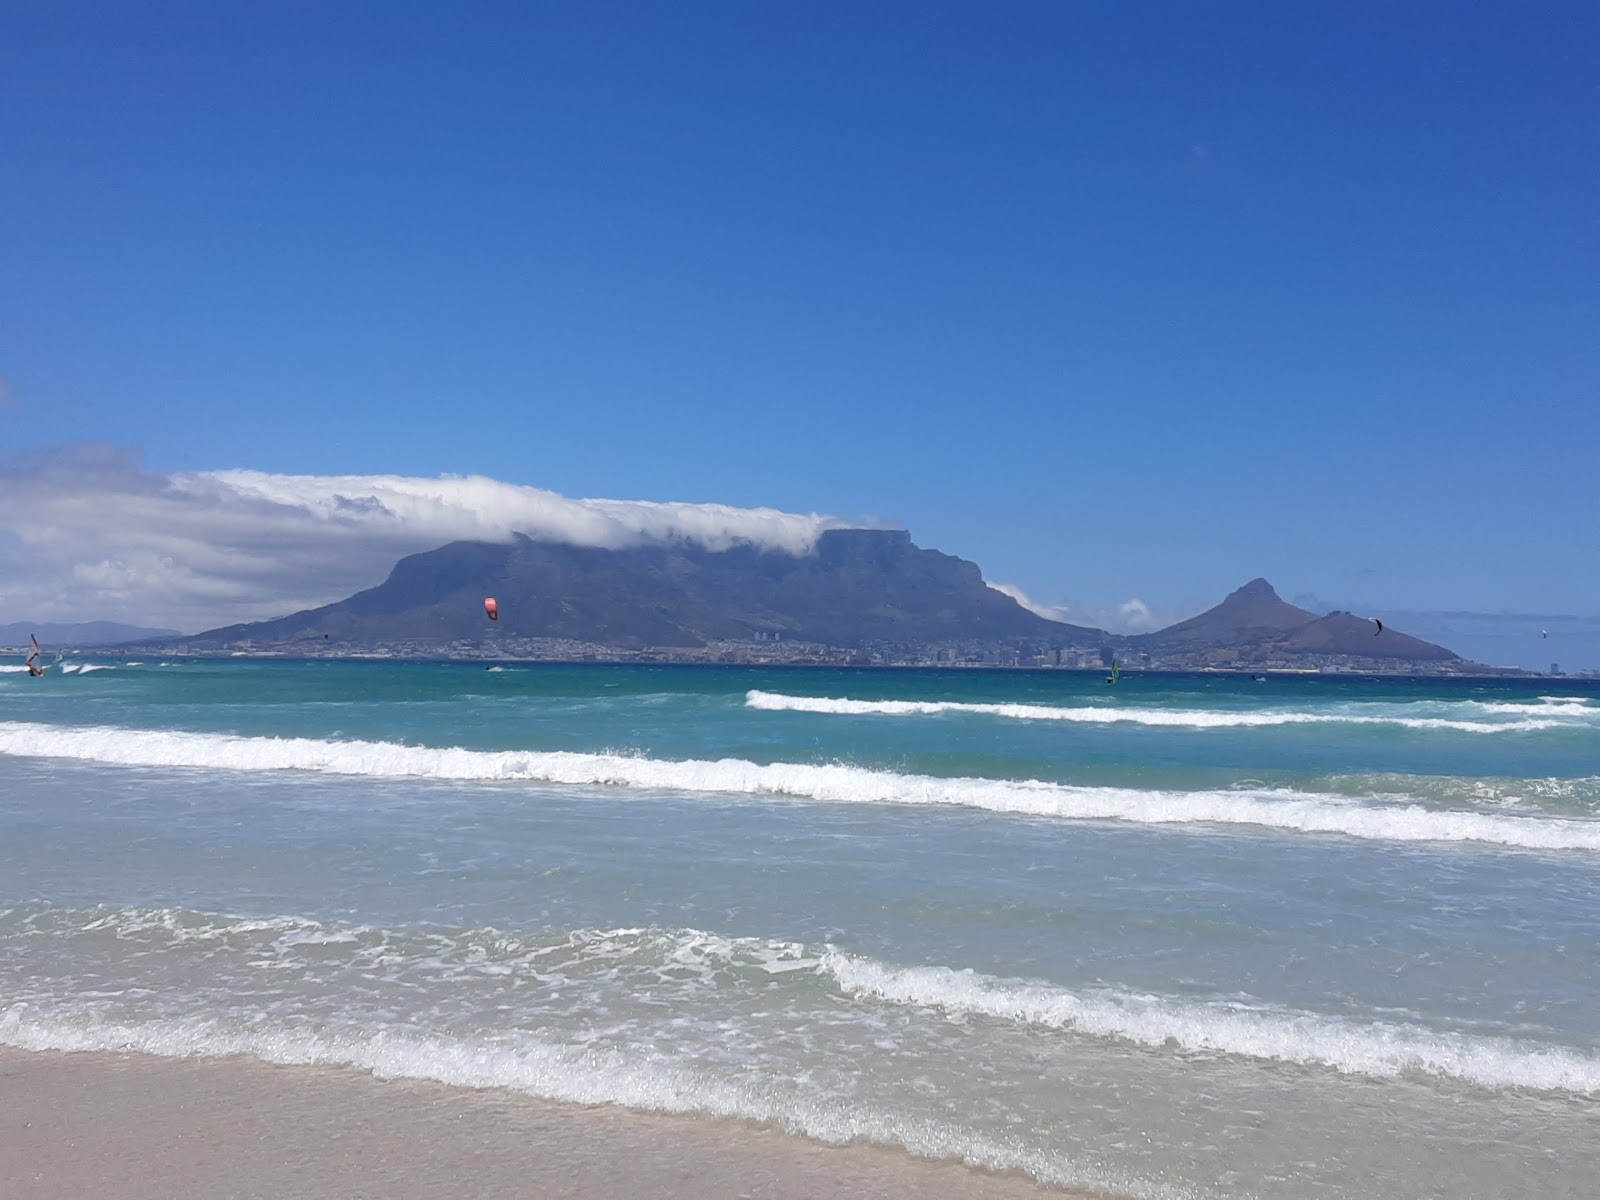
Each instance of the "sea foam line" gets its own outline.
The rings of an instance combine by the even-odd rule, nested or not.
[[[483,751],[360,741],[334,741],[98,727],[66,728],[30,723],[0,723],[0,754],[155,767],[186,767],[242,771],[298,771],[376,778],[408,778],[453,781],[512,781],[670,790],[700,794],[774,796],[824,802],[951,806],[1040,817],[1119,821],[1152,825],[1189,824],[1247,825],[1386,841],[1480,842],[1538,850],[1600,850],[1600,821],[1433,810],[1414,805],[1372,805],[1280,789],[1179,791],[1079,786],[1053,782],[911,775],[836,764],[756,763],[744,760],[659,760],[638,756],[551,751]]]
[[[1433,717],[1312,712],[1144,709],[1106,705],[1065,707],[1047,705],[920,700],[860,700],[847,698],[798,696],[752,690],[746,694],[746,707],[767,711],[792,711],[824,714],[910,716],[957,714],[986,715],[1018,720],[1055,721],[1091,724],[1129,723],[1160,727],[1195,728],[1266,727],[1303,724],[1386,725],[1417,729],[1442,729],[1473,733],[1533,732],[1542,730],[1592,727],[1555,718],[1564,715],[1600,717],[1600,710],[1570,706],[1484,706],[1485,710],[1500,713],[1520,712],[1538,715],[1519,720],[1495,722]]]
[[[27,1050],[131,1052],[174,1058],[207,1058],[243,1055],[273,1064],[342,1066],[363,1070],[380,1079],[419,1079],[472,1088],[504,1088],[560,1102],[616,1105],[645,1111],[700,1114],[768,1123],[788,1132],[836,1145],[860,1141],[899,1147],[918,1157],[955,1160],[993,1171],[1019,1170],[1045,1183],[1154,1200],[1188,1200],[1196,1194],[1189,1189],[1087,1166],[1058,1151],[917,1116],[811,1096],[785,1080],[774,1086],[715,1078],[657,1057],[642,1059],[617,1053],[550,1045],[528,1037],[489,1043],[451,1036],[387,1030],[311,1030],[274,1022],[232,1028],[223,1018],[191,1017],[135,1024],[71,1015],[62,1019],[15,1006],[0,1013],[0,1043]]]
[[[1001,980],[970,971],[939,967],[896,968],[829,948],[820,965],[849,994],[903,1004],[1123,1040],[1158,1048],[1171,1044],[1187,1051],[1214,1051],[1258,1059],[1331,1068],[1341,1073],[1383,1079],[1414,1072],[1455,1079],[1486,1089],[1520,1088],[1600,1095],[1600,1059],[1564,1048],[1534,1047],[1503,1038],[1470,1037],[1404,1025],[1365,1024],[1329,1016],[1218,1002],[1207,1004],[1111,991],[1081,994],[1048,985]]]
[[[288,917],[248,918],[175,909],[0,911],[8,940],[42,931],[57,939],[108,932],[164,955],[182,946],[209,957],[222,949],[255,965],[265,952],[277,966],[289,965],[303,946],[339,947],[353,966],[381,956],[387,978],[414,985],[417,973],[442,972],[464,959],[486,973],[535,967],[547,956],[566,950],[560,969],[569,982],[590,974],[580,964],[602,969],[608,982],[630,986],[617,972],[625,961],[661,990],[687,984],[686,968],[700,984],[717,985],[718,966],[758,967],[769,979],[809,972],[856,1000],[929,1009],[1185,1052],[1220,1052],[1245,1058],[1332,1069],[1343,1074],[1383,1079],[1410,1073],[1452,1079],[1491,1091],[1509,1088],[1600,1095],[1600,1059],[1572,1048],[1428,1029],[1417,1025],[1369,1022],[1236,1001],[1200,1001],[1100,987],[1081,992],[1042,982],[1000,978],[945,966],[897,967],[829,945],[816,954],[801,943],[724,935],[697,929],[627,928],[520,934],[487,929],[435,929],[399,936],[372,927]],[[116,1049],[102,1025],[114,1017],[93,1005],[70,1001],[64,1010],[19,1001],[0,1013],[0,1032],[39,1031],[39,1018],[51,1009],[46,1043],[17,1042],[27,1048]],[[111,1033],[153,1053],[261,1053],[258,1042],[208,1049],[224,1018],[195,1016],[150,1041],[151,1026],[112,1025]],[[556,1096],[581,1102],[621,1099],[610,1090]],[[253,1038],[261,1023],[249,1012],[242,1023]]]

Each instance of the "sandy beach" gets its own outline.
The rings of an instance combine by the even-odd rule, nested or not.
[[[870,1146],[831,1147],[739,1122],[554,1104],[520,1094],[405,1080],[382,1080],[349,1069],[274,1066],[242,1059],[202,1060],[96,1053],[29,1052],[0,1047],[0,1177],[11,1200],[74,1200],[89,1196],[135,1200],[160,1197],[367,1197],[400,1200],[429,1197],[640,1197],[775,1200],[838,1196],[901,1200],[930,1196],[998,1200],[1064,1196],[1018,1176],[1004,1176]]]

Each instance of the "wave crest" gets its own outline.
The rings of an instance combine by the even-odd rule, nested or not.
[[[1527,1046],[1508,1039],[1455,1035],[1406,1025],[1366,1024],[1317,1014],[1279,1010],[1240,1002],[1201,1003],[1105,990],[1082,994],[1049,985],[1007,981],[948,967],[891,968],[882,963],[829,950],[821,963],[847,993],[904,1005],[927,1007],[1160,1047],[1173,1045],[1190,1052],[1213,1051],[1282,1062],[1328,1067],[1343,1073],[1380,1078],[1417,1073],[1453,1078],[1487,1089],[1516,1088],[1600,1095],[1600,1059],[1565,1049]]]
[[[1577,705],[1479,705],[1480,710],[1490,714],[1522,716],[1519,720],[1489,721],[1393,713],[1371,714],[1331,712],[1151,709],[1114,705],[1060,706],[1014,703],[982,703],[927,700],[860,700],[845,698],[796,696],[750,690],[745,703],[751,709],[849,715],[930,716],[953,714],[987,715],[1017,720],[1056,721],[1088,724],[1128,723],[1147,726],[1196,729],[1265,727],[1314,724],[1382,725],[1484,734],[1525,732],[1593,726],[1560,719],[1569,716],[1600,717],[1600,710]]]
[[[1046,818],[1129,822],[1150,825],[1205,824],[1240,825],[1386,841],[1479,842],[1527,849],[1600,851],[1600,820],[1434,810],[1414,804],[1372,804],[1281,789],[1179,791],[1081,786],[1045,781],[911,775],[838,764],[758,763],[742,760],[662,760],[621,754],[421,747],[385,742],[339,741],[97,727],[65,728],[33,723],[0,723],[0,754],[78,760],[131,766],[256,771],[298,771],[374,778],[455,781],[507,781],[662,790],[721,796],[766,796],[831,803],[862,803],[960,807]]]

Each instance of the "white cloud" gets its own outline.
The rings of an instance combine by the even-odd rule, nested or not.
[[[987,582],[989,587],[1010,597],[1029,611],[1048,619],[1120,634],[1134,634],[1152,631],[1172,623],[1179,618],[1159,615],[1142,600],[1135,598],[1110,607],[1082,606],[1068,603],[1053,605],[1035,601],[1020,588],[1011,584]]]
[[[1158,627],[1157,619],[1148,605],[1140,599],[1133,598],[1120,605],[1117,610],[1123,628],[1137,632],[1149,631]]]
[[[809,553],[822,529],[849,524],[834,518],[706,504],[568,498],[540,489],[479,477],[293,476],[238,469],[161,475],[144,469],[138,453],[104,446],[77,446],[0,466],[0,620],[115,620],[193,630],[274,616],[329,602],[382,581],[397,558],[459,539],[508,540],[517,531],[538,539],[615,548],[656,541],[684,540],[717,550],[742,542],[798,554]]]
[[[1009,597],[1030,612],[1050,620],[1062,621],[1066,619],[1058,608],[1033,601],[1023,590],[1015,585],[985,581],[988,587]]]

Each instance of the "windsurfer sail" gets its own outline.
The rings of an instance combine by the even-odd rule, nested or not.
[[[26,660],[26,666],[30,677],[38,677],[44,675],[44,668],[38,666],[37,661],[41,652],[35,636],[30,633],[30,642],[31,652]]]
[[[1117,684],[1120,673],[1119,662],[1113,657],[1111,664],[1111,672],[1107,677],[1108,684]]]

